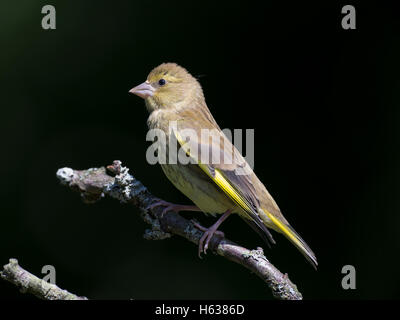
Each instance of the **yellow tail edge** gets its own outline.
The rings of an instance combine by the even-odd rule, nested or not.
[[[273,223],[286,237],[289,241],[293,243],[296,247],[305,257],[315,269],[317,269],[318,263],[315,255],[308,245],[305,242],[290,225],[286,223],[281,221],[280,219],[276,217],[266,210],[262,210]]]

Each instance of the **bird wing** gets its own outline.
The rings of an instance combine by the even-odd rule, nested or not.
[[[275,243],[266,226],[270,227],[284,234],[303,254],[315,268],[317,264],[315,256],[309,247],[293,229],[282,215],[278,206],[243,157],[221,130],[210,113],[207,107],[199,109],[186,109],[179,117],[174,135],[182,148],[219,188],[240,208],[245,221],[268,242]],[[202,129],[209,129],[209,135],[202,136]],[[190,131],[195,134],[186,134]]]

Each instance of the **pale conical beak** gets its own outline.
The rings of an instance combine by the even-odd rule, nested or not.
[[[155,90],[150,84],[148,81],[145,82],[129,90],[129,92],[139,96],[140,97],[144,99],[145,99],[150,96],[153,96]]]

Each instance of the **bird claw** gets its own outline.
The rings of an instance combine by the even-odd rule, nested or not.
[[[165,207],[161,213],[160,217],[163,218],[164,214],[170,211],[172,211],[176,213],[178,213],[181,211],[201,211],[198,207],[190,205],[180,205],[169,202],[162,200],[158,200],[146,207],[147,210],[151,210],[157,207],[161,206],[165,206]]]
[[[209,227],[211,228],[206,228],[202,226],[197,222],[193,220],[192,221],[193,225],[198,229],[204,232],[199,242],[198,255],[201,260],[202,258],[201,254],[203,253],[206,254],[209,247],[209,244],[213,236],[216,235],[221,237],[225,237],[224,233],[223,232],[218,230],[213,226]]]
[[[195,220],[193,218],[191,221],[195,227],[201,231],[205,232],[206,230],[207,232],[207,228],[206,228],[199,224],[200,223]]]
[[[160,217],[162,218],[168,211],[173,211],[177,213],[181,210],[181,206],[163,200],[159,200],[146,207],[147,210],[151,210],[157,207],[161,206],[165,206],[165,207],[161,213]]]
[[[169,204],[169,203],[163,200],[159,200],[155,201],[155,202],[151,204],[146,207],[146,210],[151,210],[159,206],[168,206]]]

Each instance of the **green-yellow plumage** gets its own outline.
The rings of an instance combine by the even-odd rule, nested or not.
[[[202,211],[211,214],[222,214],[229,210],[239,215],[266,239],[273,240],[267,228],[270,228],[285,235],[303,254],[313,265],[317,265],[315,255],[307,245],[289,224],[282,214],[279,208],[265,187],[250,168],[244,158],[225,136],[214,119],[206,104],[202,89],[198,81],[183,68],[173,63],[165,63],[157,67],[150,72],[145,83],[134,88],[130,91],[144,98],[149,112],[148,125],[150,129],[161,129],[166,134],[167,140],[166,150],[168,159],[170,135],[177,140],[179,144],[192,159],[194,163],[184,164],[162,164],[162,168],[168,179]],[[210,155],[219,154],[221,162],[204,161],[204,150],[208,150]],[[194,130],[197,134],[197,140],[185,140],[185,129]],[[210,129],[216,139],[202,137],[201,129]],[[176,123],[175,130],[170,131],[171,120]]]

